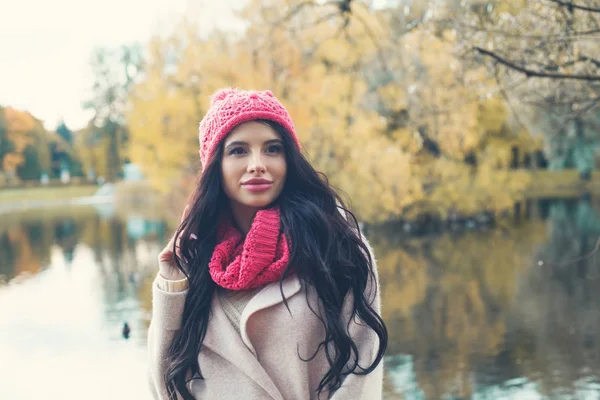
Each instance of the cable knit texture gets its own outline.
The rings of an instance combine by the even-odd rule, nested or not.
[[[244,122],[260,119],[266,119],[280,124],[288,131],[298,148],[302,148],[296,135],[293,122],[287,110],[269,90],[263,91],[250,90],[246,91],[233,88],[225,88],[217,91],[211,97],[211,106],[202,120],[199,128],[200,156],[203,167],[210,163],[220,143],[232,129]]]
[[[209,265],[210,274],[214,282],[221,287],[232,290],[243,290],[252,289],[276,281],[280,279],[289,261],[289,249],[285,235],[280,232],[280,212],[278,206],[270,209],[260,210],[256,213],[250,229],[244,240],[242,233],[233,225],[230,216],[226,216],[221,220],[218,232],[218,240]]]

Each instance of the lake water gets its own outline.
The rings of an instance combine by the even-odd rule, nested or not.
[[[367,232],[378,259],[383,295],[383,314],[391,334],[386,360],[385,399],[600,399],[600,254],[581,259],[593,250],[600,235],[600,205],[588,198],[576,200],[547,200],[528,204],[520,219],[485,228],[462,228],[415,238],[406,234],[407,226],[372,228]],[[164,244],[169,230],[164,223],[135,217],[119,218],[109,209],[78,207],[0,215],[0,399],[149,399],[146,376],[146,334],[151,308],[151,282],[156,272],[156,256]],[[123,323],[127,322],[132,331],[128,339],[123,337]]]

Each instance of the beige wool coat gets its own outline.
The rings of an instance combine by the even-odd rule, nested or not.
[[[317,294],[312,287],[307,287],[293,274],[283,282],[283,292],[291,312],[285,307],[278,282],[266,285],[253,296],[243,311],[240,321],[240,333],[238,333],[227,317],[215,292],[212,301],[212,312],[205,339],[198,356],[203,378],[189,381],[188,388],[197,400],[211,400],[308,400],[327,399],[378,400],[382,398],[383,362],[369,375],[346,375],[340,388],[333,393],[323,392],[317,397],[316,387],[330,367],[322,348],[310,362],[302,361],[312,356],[326,335],[321,322],[308,307],[308,301],[314,310],[318,310]],[[187,291],[173,293],[160,290],[154,281],[152,319],[148,334],[149,368],[150,387],[155,399],[168,399],[163,378],[169,345],[180,326]],[[378,337],[355,317],[349,324],[349,333],[359,345],[359,365],[366,368],[374,360],[378,346]],[[375,310],[380,313],[380,299],[378,279],[375,272],[375,281],[369,282],[366,294]],[[344,311],[349,321],[351,296],[347,296]]]

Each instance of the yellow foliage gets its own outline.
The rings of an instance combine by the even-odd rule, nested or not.
[[[0,112],[4,114],[0,119],[4,119],[6,125],[7,139],[13,144],[12,152],[4,155],[3,159],[0,159],[0,167],[5,171],[15,173],[18,167],[25,162],[23,153],[28,146],[35,144],[37,139],[39,144],[43,145],[47,142],[42,136],[47,134],[40,121],[36,119],[28,112],[15,109],[11,107],[0,108]]]
[[[509,14],[514,15],[521,11],[526,3],[526,0],[506,0],[497,2],[494,12],[499,15],[505,13]]]
[[[28,133],[35,128],[35,120],[29,113],[17,110],[11,107],[4,108],[4,118],[6,122],[7,136],[14,146],[14,152],[18,154],[22,153],[28,145],[32,143],[33,139]],[[9,163],[15,163],[18,157],[13,157],[13,161],[5,161]]]
[[[109,157],[109,138],[105,136],[101,136],[96,132],[97,128],[91,125],[73,135],[75,139],[74,145],[74,149],[79,156],[84,170],[89,171],[93,170],[96,176],[108,176],[109,168],[108,163]]]
[[[478,116],[478,122],[479,128],[485,132],[500,132],[506,122],[508,115],[507,107],[504,102],[497,96],[485,100],[479,103]]]
[[[145,78],[134,87],[128,119],[130,134],[129,157],[141,165],[154,187],[166,193],[184,172],[197,164],[198,139],[197,126],[209,105],[209,96],[220,87],[233,86],[243,89],[271,89],[289,110],[304,148],[314,166],[327,174],[333,184],[349,195],[361,219],[376,222],[433,209],[441,215],[511,207],[527,184],[527,179],[508,180],[502,171],[510,161],[510,147],[517,139],[505,129],[508,113],[501,98],[491,95],[494,84],[482,68],[467,69],[455,55],[456,32],[448,30],[437,35],[426,27],[414,29],[400,39],[393,37],[390,20],[383,14],[369,9],[360,2],[353,3],[352,15],[345,24],[334,4],[308,5],[297,1],[252,1],[241,13],[248,26],[242,38],[220,33],[201,38],[193,25],[182,23],[169,38],[154,38],[149,44],[149,57]],[[477,171],[465,163],[465,159],[474,155],[482,166]],[[389,76],[380,71],[379,59],[385,55]],[[431,141],[437,146],[440,154],[431,153]]]
[[[35,127],[35,122],[34,118],[30,114],[26,112],[20,111],[11,107],[7,107],[4,111],[7,130],[10,132],[18,132],[23,133],[27,132],[31,130]]]
[[[5,171],[9,171],[15,173],[18,167],[24,162],[24,158],[22,154],[18,153],[9,153],[5,154],[2,160],[2,169]]]

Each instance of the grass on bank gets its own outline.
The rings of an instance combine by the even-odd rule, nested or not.
[[[25,201],[74,199],[73,198],[85,197],[93,195],[99,188],[97,185],[84,185],[80,186],[63,186],[47,187],[25,188],[0,188],[0,203],[11,203]]]
[[[79,205],[75,207],[60,205],[60,206],[36,208],[12,211],[8,213],[0,213],[0,235],[12,228],[22,227],[24,223],[35,223],[41,221],[60,221],[70,217],[76,220],[81,220],[96,216],[98,212],[93,206],[85,205]]]
[[[563,198],[572,197],[576,197],[586,192],[595,195],[600,194],[600,170],[592,170],[591,179],[587,181],[581,180],[578,171],[573,169],[567,170],[540,170],[531,172],[532,183],[526,193],[526,198],[538,198],[559,197]]]
[[[525,194],[526,198],[563,197],[576,197],[586,192],[596,195],[600,195],[600,170],[593,170],[590,181],[581,181],[578,171],[572,169],[556,171],[546,170],[530,171],[532,184]],[[72,199],[82,197],[91,196],[100,188],[96,185],[66,185],[60,186],[25,188],[0,188],[0,204],[5,204],[26,201],[47,200],[51,201]],[[124,210],[132,209],[139,210],[143,204],[148,210],[164,209],[165,205],[157,197],[146,182],[124,182],[117,182],[116,203]]]

